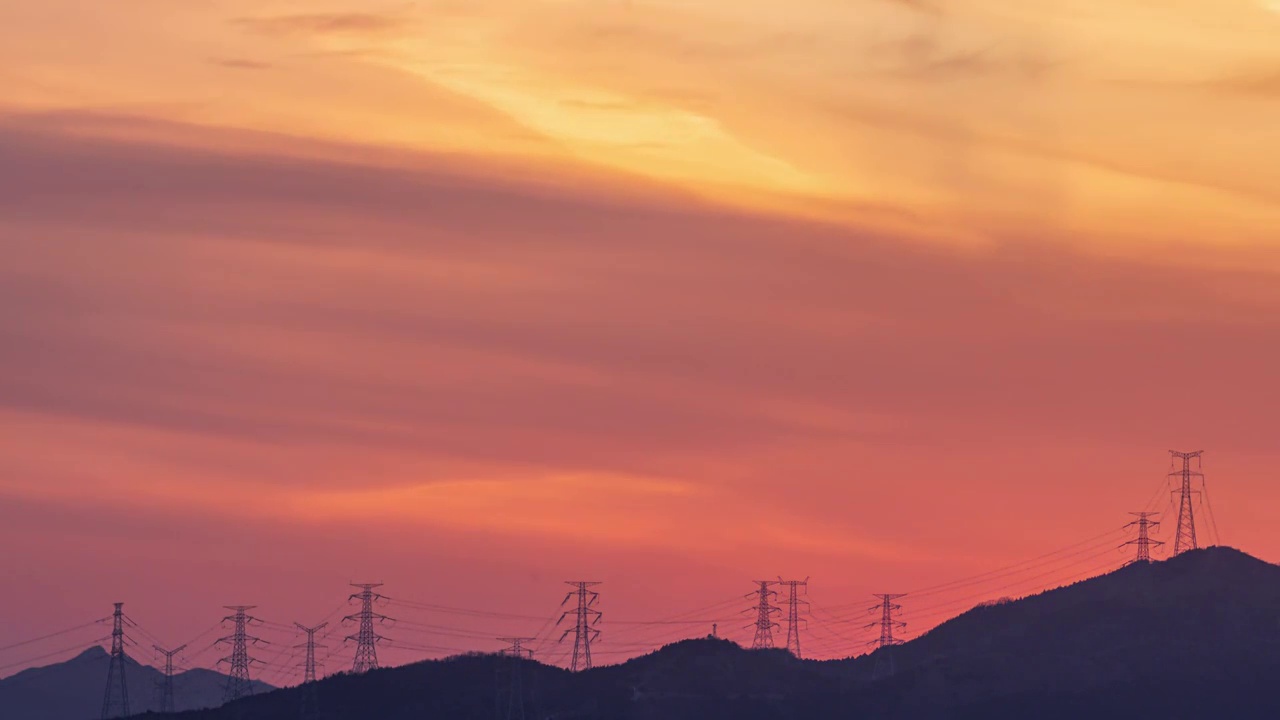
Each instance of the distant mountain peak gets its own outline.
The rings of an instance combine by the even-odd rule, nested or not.
[[[95,644],[87,648],[71,660],[75,661],[96,658],[109,658],[109,652],[100,645]]]
[[[1277,567],[1234,547],[1222,545],[1218,545],[1189,550],[1164,560],[1165,563],[1239,563],[1244,565]]]

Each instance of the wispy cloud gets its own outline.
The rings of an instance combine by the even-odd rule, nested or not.
[[[1208,82],[1208,86],[1213,89],[1222,91],[1280,99],[1280,67],[1272,67],[1224,76]]]
[[[342,34],[355,35],[383,35],[403,30],[410,23],[401,15],[362,13],[316,13],[234,18],[232,23],[254,33],[273,36]]]
[[[941,15],[942,11],[938,3],[933,0],[884,0],[888,3],[908,8],[915,11],[932,15]]]
[[[1048,57],[1044,52],[1026,47],[1010,47],[1008,43],[995,42],[973,47],[959,47],[948,41],[942,33],[914,33],[901,40],[885,44],[891,58],[887,67],[889,72],[902,77],[940,81],[979,77],[1005,76],[1016,79],[1037,80],[1064,64],[1063,60]]]
[[[209,61],[216,65],[237,70],[267,70],[274,66],[270,63],[250,59],[236,58],[216,58]]]

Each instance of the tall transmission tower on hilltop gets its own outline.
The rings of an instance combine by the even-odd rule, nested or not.
[[[173,657],[188,646],[183,645],[171,650],[167,650],[157,645],[153,645],[154,649],[165,658],[163,677],[157,683],[157,687],[159,698],[158,704],[160,713],[175,713],[174,686],[173,680],[174,674]]]
[[[599,593],[589,588],[602,584],[600,582],[582,581],[565,581],[576,589],[570,591],[562,602],[562,606],[576,594],[577,602],[576,610],[563,612],[557,624],[572,613],[575,617],[575,625],[561,634],[560,643],[571,631],[575,636],[574,645],[570,668],[574,673],[580,669],[587,670],[592,667],[590,643],[600,637],[600,631],[594,627],[602,619],[602,613],[593,607],[599,599]]]
[[[525,699],[523,687],[523,661],[527,658],[532,658],[534,651],[523,644],[537,639],[532,637],[504,637],[497,640],[510,644],[499,654],[510,659],[509,663],[505,663],[508,672],[505,699],[503,695],[503,683],[499,682],[497,709],[497,720],[526,720]]]
[[[1159,527],[1161,521],[1149,519],[1158,514],[1153,512],[1131,512],[1130,514],[1139,518],[1127,524],[1124,528],[1137,527],[1137,537],[1122,544],[1120,548],[1136,545],[1136,556],[1132,563],[1147,563],[1151,562],[1150,545],[1163,546],[1163,541],[1150,539],[1150,529]]]
[[[383,599],[382,595],[373,591],[383,583],[351,583],[352,587],[360,588],[360,592],[350,595],[349,601],[358,599],[361,604],[360,612],[343,618],[343,622],[358,622],[357,634],[346,637],[347,641],[355,640],[357,644],[353,665],[353,673],[362,673],[378,668],[376,645],[385,638],[376,633],[374,626],[375,621],[381,623],[390,618],[374,611],[374,603]]]
[[[315,657],[315,649],[327,647],[315,644],[315,634],[326,627],[329,623],[325,622],[313,627],[307,627],[295,621],[295,626],[307,635],[305,643],[295,646],[295,649],[305,649],[305,658],[303,663],[304,675],[303,684],[315,682],[317,678],[316,673],[317,663]]]
[[[249,656],[248,645],[264,643],[261,639],[248,634],[247,629],[250,624],[260,623],[260,620],[246,613],[256,606],[223,606],[227,609],[232,610],[233,614],[223,618],[224,623],[230,621],[234,623],[233,634],[219,639],[217,643],[231,643],[231,655],[218,661],[219,665],[225,663],[230,666],[224,693],[224,702],[230,702],[253,694],[253,687],[250,675],[251,664],[259,661]]]
[[[127,687],[125,676],[125,646],[123,602],[114,603],[113,624],[109,664],[101,716],[104,720],[117,717],[126,717],[130,715]]]
[[[906,595],[902,593],[897,594],[874,594],[881,599],[879,603],[870,607],[868,611],[872,613],[879,612],[881,616],[879,621],[870,623],[864,627],[869,629],[879,626],[880,632],[879,638],[870,642],[880,651],[876,655],[876,661],[873,671],[873,680],[892,676],[895,670],[891,647],[901,644],[902,640],[895,637],[894,630],[906,627],[906,623],[895,619],[894,613],[903,608],[895,600]]]
[[[524,643],[531,642],[537,639],[533,637],[502,637],[497,639],[498,641],[508,643],[508,647],[503,649],[500,654],[504,656],[515,657],[532,657],[534,652],[532,649],[524,647]]]
[[[745,613],[755,612],[756,618],[754,624],[755,632],[752,644],[752,649],[774,648],[773,631],[779,626],[772,617],[782,611],[773,603],[778,593],[770,588],[779,581],[765,580],[755,582],[757,589],[743,597],[757,601],[753,607],[743,611]]]
[[[799,599],[798,595],[801,588],[807,589],[808,578],[802,581],[792,580],[783,580],[779,577],[778,583],[787,589],[787,650],[797,658],[801,658],[799,605],[808,605],[808,601]]]
[[[1179,483],[1179,490],[1173,491],[1179,493],[1179,512],[1174,547],[1174,555],[1198,548],[1192,497],[1201,491],[1193,489],[1193,478],[1200,478],[1203,483],[1203,474],[1200,470],[1200,464],[1203,451],[1183,452],[1170,450],[1173,468],[1169,474],[1169,478],[1175,478]],[[1196,470],[1192,471],[1191,462],[1194,458],[1196,462]],[[1181,460],[1181,468],[1177,467],[1177,460]]]
[[[307,635],[305,643],[295,646],[295,649],[305,649],[304,661],[301,666],[304,671],[303,687],[301,691],[300,702],[300,719],[305,720],[313,720],[319,716],[319,701],[315,684],[317,677],[317,662],[315,658],[316,647],[323,648],[327,646],[315,643],[315,634],[327,626],[328,622],[323,622],[313,627],[307,627],[295,621],[295,626]]]

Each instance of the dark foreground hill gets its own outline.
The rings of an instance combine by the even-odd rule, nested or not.
[[[361,676],[339,675],[308,687],[276,691],[216,710],[179,714],[185,720],[265,720],[298,716],[307,693],[315,691],[323,720],[478,720],[504,716],[502,691],[518,663],[523,678],[522,704],[527,718],[662,720],[881,718],[893,720],[1071,718],[1280,718],[1280,568],[1225,547],[1189,552],[1166,562],[1140,565],[1021,600],[971,610],[910,643],[893,649],[898,673],[887,679],[871,681],[875,656],[828,662],[798,660],[781,651],[748,651],[724,640],[688,640],[623,664],[576,674],[531,662],[491,656],[470,656],[375,671]]]
[[[109,661],[109,654],[101,646],[93,646],[74,658],[58,664],[30,669],[0,680],[0,720],[87,720],[100,717]],[[206,669],[195,669],[174,675],[175,703],[179,710],[216,707],[222,702],[226,679],[224,675]],[[125,674],[131,710],[142,712],[158,707],[156,687],[163,674],[159,671],[126,657]],[[268,684],[254,683],[260,692],[272,689]]]

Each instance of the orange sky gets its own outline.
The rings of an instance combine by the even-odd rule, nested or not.
[[[104,614],[119,599],[155,631],[177,639],[215,620],[221,604],[256,602],[277,622],[317,618],[339,601],[348,580],[385,579],[389,594],[542,616],[554,613],[564,579],[603,579],[606,611],[634,619],[670,614],[745,594],[757,577],[813,576],[815,597],[833,605],[982,572],[1111,530],[1146,503],[1166,472],[1168,448],[1203,449],[1222,540],[1269,559],[1280,559],[1280,536],[1270,529],[1279,361],[1280,11],[1253,0],[976,0],[951,4],[926,0],[487,0],[480,2],[0,0],[0,464],[0,532],[12,588],[0,605],[0,644]]]

